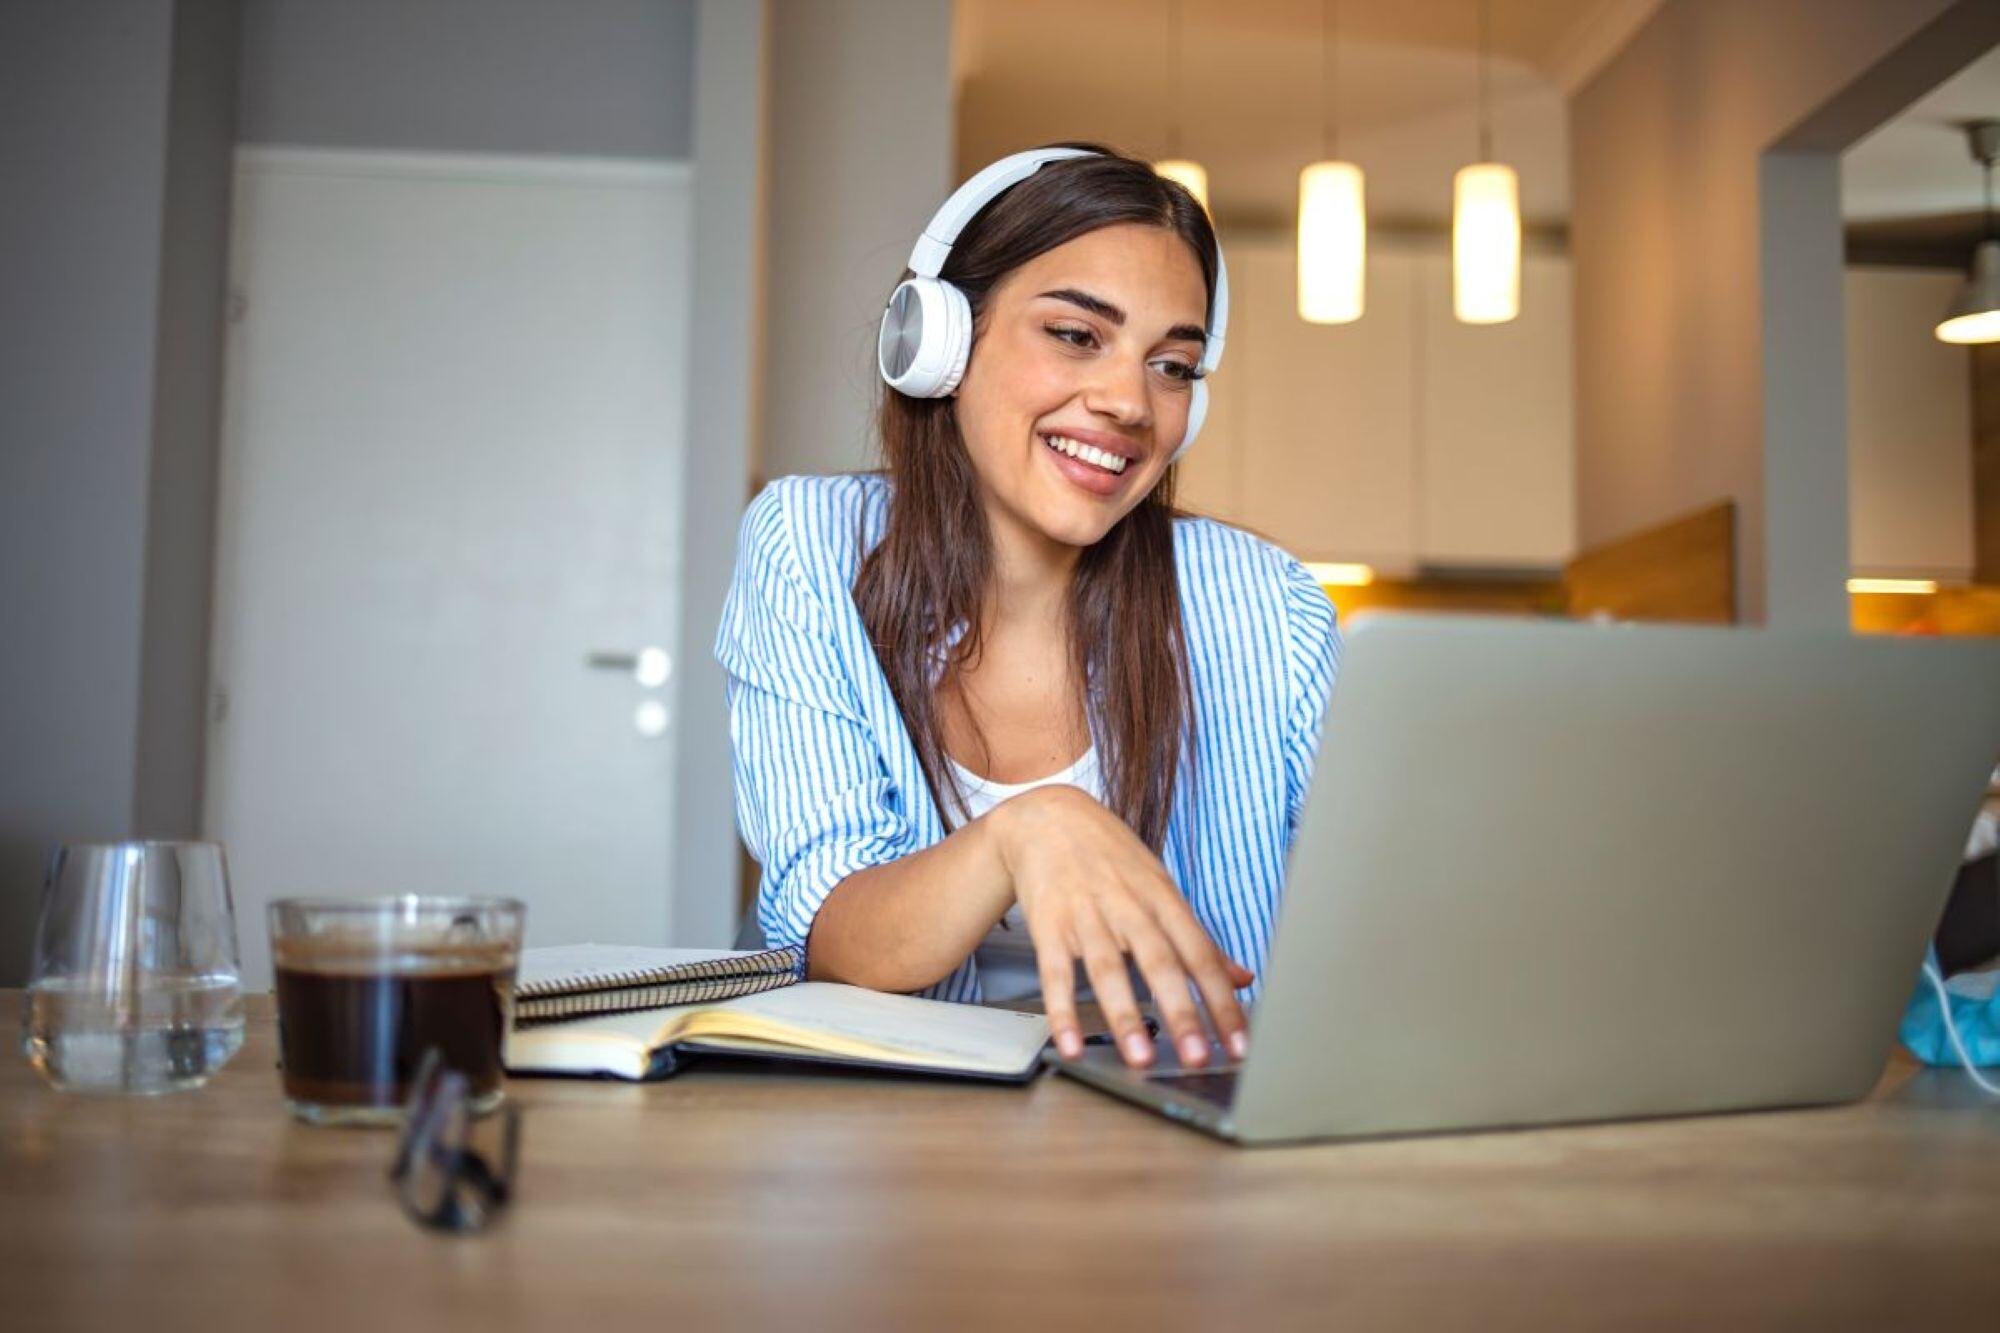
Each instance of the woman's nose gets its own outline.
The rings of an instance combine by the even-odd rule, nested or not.
[[[1128,427],[1143,425],[1149,418],[1150,407],[1145,378],[1146,368],[1142,361],[1126,363],[1120,358],[1107,357],[1099,361],[1097,374],[1086,388],[1083,401],[1086,409],[1106,416]]]

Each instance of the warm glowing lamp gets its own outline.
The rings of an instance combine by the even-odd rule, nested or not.
[[[1470,324],[1495,324],[1510,321],[1519,314],[1521,231],[1518,176],[1512,168],[1494,160],[1491,148],[1490,85],[1490,0],[1481,0],[1479,11],[1479,161],[1458,170],[1454,182],[1453,245],[1454,269],[1454,310],[1457,320]]]
[[[2000,233],[1995,232],[1992,175],[1996,158],[2000,158],[2000,120],[1990,119],[1967,124],[1970,151],[1983,171],[1985,238],[1976,246],[1969,276],[1959,289],[1934,333],[1938,340],[1953,344],[1979,344],[2000,342]]]
[[[1457,319],[1468,324],[1492,324],[1510,321],[1519,314],[1521,233],[1517,175],[1511,167],[1495,162],[1480,162],[1459,169],[1454,182],[1453,252],[1454,264],[1454,311]]]
[[[1166,158],[1153,164],[1156,173],[1181,185],[1189,191],[1206,212],[1210,211],[1207,172],[1198,162],[1180,156],[1180,134],[1179,107],[1184,97],[1181,74],[1181,33],[1185,0],[1170,0],[1167,27],[1167,89],[1170,111]]]
[[[1166,159],[1153,164],[1156,173],[1185,187],[1207,211],[1209,207],[1208,178],[1205,169],[1197,162],[1186,159]]]
[[[1975,248],[1970,276],[1958,290],[1945,318],[1933,329],[1936,339],[1951,344],[1980,344],[2000,342],[2000,239],[1986,239]]]
[[[1300,172],[1297,229],[1297,308],[1302,321],[1327,325],[1357,321],[1364,312],[1366,231],[1364,174],[1357,164],[1339,159],[1337,105],[1338,75],[1337,6],[1334,0],[1324,0],[1322,18],[1322,72],[1320,91],[1323,136],[1321,158]]]
[[[1322,161],[1305,167],[1300,173],[1298,239],[1298,308],[1301,319],[1318,324],[1340,324],[1360,319],[1364,309],[1366,231],[1364,175],[1360,167],[1350,162]]]

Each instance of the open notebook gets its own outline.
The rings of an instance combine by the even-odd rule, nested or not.
[[[687,1054],[710,1053],[1024,1082],[1035,1074],[1048,1032],[1044,1016],[884,993],[836,983],[804,982],[719,1002],[623,1013],[517,1028],[507,1040],[505,1064],[511,1074],[572,1074],[651,1080],[670,1076]]]
[[[803,952],[795,947],[748,952],[592,944],[526,948],[520,954],[514,989],[516,1024],[528,1024],[588,1015],[718,1000],[792,985],[799,977]]]

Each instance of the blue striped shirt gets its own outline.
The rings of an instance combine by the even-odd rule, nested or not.
[[[942,840],[948,833],[851,594],[862,558],[880,539],[887,517],[889,483],[880,474],[781,478],[754,499],[742,523],[737,564],[719,630],[716,655],[727,674],[736,806],[742,836],[762,869],[757,916],[771,945],[802,945],[829,891],[855,871],[899,859]],[[1179,782],[1161,857],[1202,925],[1230,956],[1262,974],[1291,844],[1312,772],[1324,709],[1338,665],[1340,646],[1332,604],[1300,563],[1268,542],[1210,519],[1190,518],[1174,522],[1175,554],[1195,713],[1194,775]],[[977,964],[971,958],[926,994],[954,1000],[980,999]]]

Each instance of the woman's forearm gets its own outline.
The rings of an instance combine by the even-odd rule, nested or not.
[[[808,946],[808,975],[813,979],[845,982],[885,991],[912,991],[935,984],[961,965],[1014,900],[1012,878],[1000,850],[998,809],[960,828],[936,844],[889,863],[855,872],[835,886],[816,914]]]

